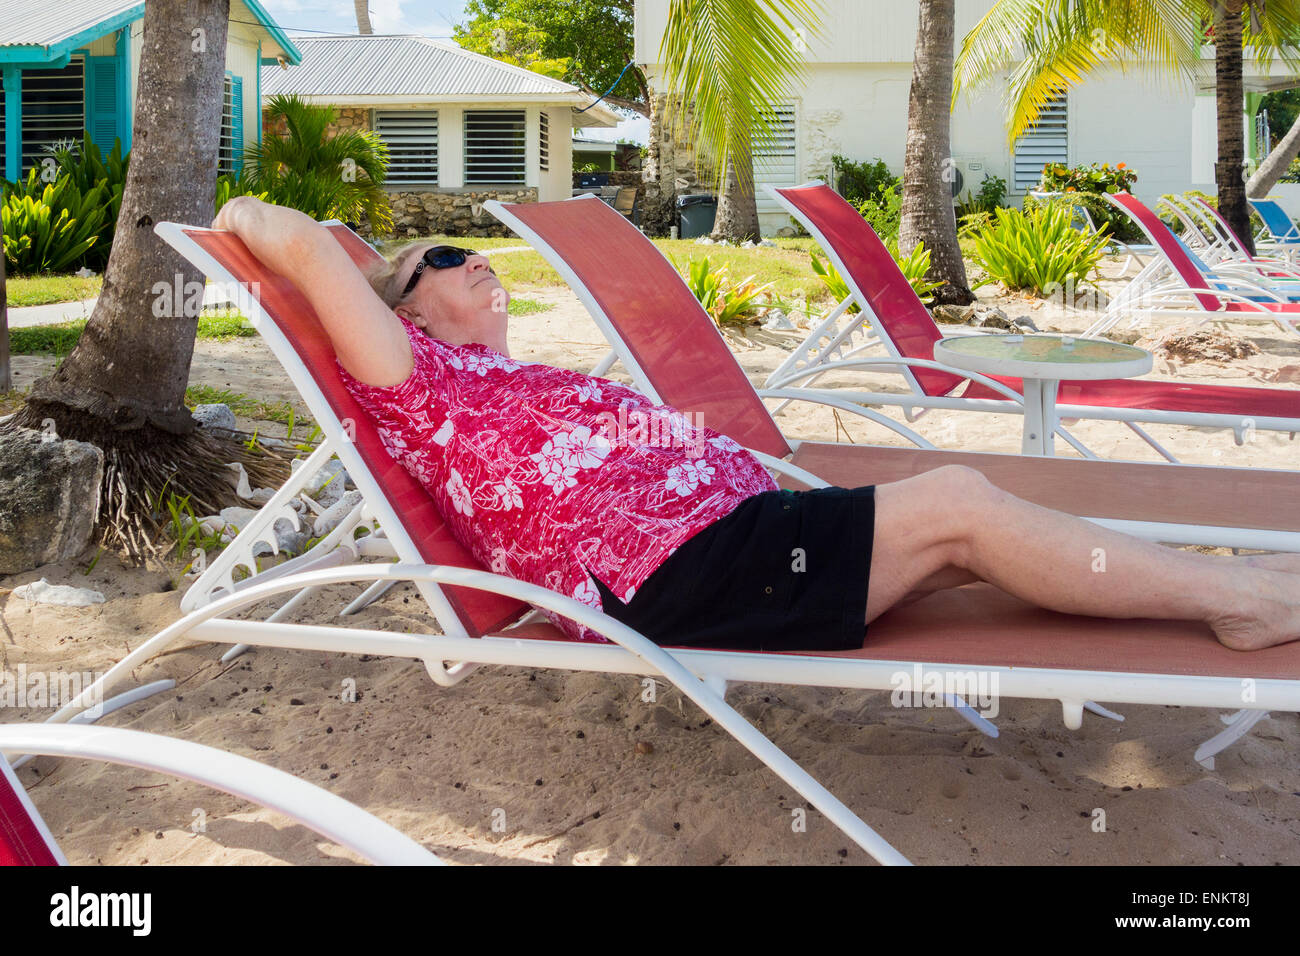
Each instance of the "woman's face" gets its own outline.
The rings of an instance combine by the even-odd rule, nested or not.
[[[492,270],[486,256],[476,254],[467,257],[463,265],[440,269],[425,266],[411,292],[394,310],[434,337],[456,344],[479,340],[483,333],[503,328],[507,320],[508,295]],[[425,252],[437,245],[429,242],[414,248],[404,259],[399,273],[404,284],[409,281]]]

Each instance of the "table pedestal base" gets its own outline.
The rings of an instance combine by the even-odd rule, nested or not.
[[[1025,403],[1022,455],[1053,456],[1055,431],[1060,420],[1055,408],[1060,380],[1045,380],[1025,378],[1023,382],[1023,392]]]

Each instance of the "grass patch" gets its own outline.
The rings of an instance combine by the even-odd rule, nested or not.
[[[509,303],[508,314],[514,316],[535,314],[550,311],[555,307],[553,303],[544,303],[529,299],[516,299],[512,298]]]
[[[286,425],[291,431],[295,428],[315,424],[311,419],[299,416],[289,401],[266,402],[244,394],[202,385],[191,385],[186,390],[186,403],[190,408],[202,404],[226,404],[235,415],[259,421],[273,421]]]
[[[71,352],[85,328],[86,320],[75,320],[69,322],[47,325],[9,329],[11,353],[27,355],[44,354],[64,356]],[[239,337],[256,336],[256,332],[241,314],[204,314],[199,319],[197,337],[201,339],[221,341]]]
[[[8,306],[14,308],[77,301],[98,296],[102,286],[102,276],[93,276],[84,278],[69,274],[62,275],[8,276],[6,283]]]
[[[16,411],[23,405],[26,395],[24,391],[15,389],[5,392],[0,392],[0,417],[5,416]]]

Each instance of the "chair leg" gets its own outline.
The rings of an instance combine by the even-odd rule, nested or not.
[[[1215,770],[1215,755],[1248,733],[1260,719],[1268,716],[1268,712],[1260,710],[1241,710],[1233,714],[1222,718],[1227,725],[1225,729],[1200,745],[1194,753],[1194,759],[1207,770]]]

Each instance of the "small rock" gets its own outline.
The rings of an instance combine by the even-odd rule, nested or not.
[[[17,587],[13,592],[13,596],[33,603],[73,607],[84,607],[105,602],[105,596],[100,592],[85,588],[80,588],[64,585],[52,585],[42,577],[39,581]]]
[[[775,309],[768,312],[762,327],[767,330],[778,331],[791,331],[796,329],[795,325],[783,311]]]
[[[654,753],[654,748],[652,743],[648,741],[637,741],[635,745],[635,752],[640,755],[648,755]]]
[[[941,304],[935,307],[932,314],[936,322],[946,324],[965,324],[968,316],[968,307],[952,304]]]
[[[758,244],[759,247],[770,248],[774,248],[778,245],[770,239],[762,239]]]
[[[227,405],[220,403],[197,405],[193,410],[192,414],[196,422],[197,426],[211,432],[219,437],[231,438],[237,433],[237,423],[234,413]]]
[[[74,275],[80,278],[87,278],[94,277],[99,274],[88,268],[83,266],[74,273]]]

